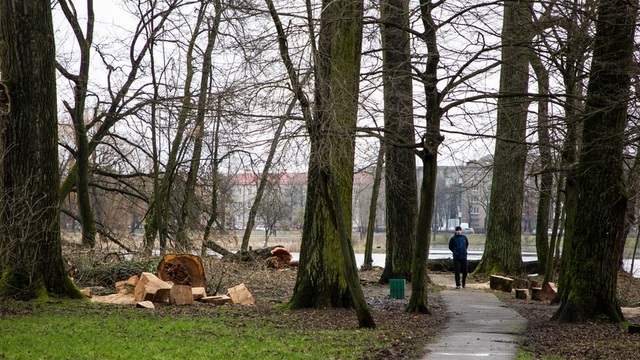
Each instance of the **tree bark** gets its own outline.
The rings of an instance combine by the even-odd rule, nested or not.
[[[2,118],[2,205],[0,209],[0,240],[2,277],[0,281],[0,296],[8,296],[19,299],[47,299],[49,294],[74,298],[84,298],[66,273],[62,258],[60,231],[59,196],[58,143],[54,36],[50,0],[8,0],[0,2],[0,72],[11,97],[9,110]]]
[[[532,11],[531,2],[522,0],[506,0],[504,6],[504,16],[502,32],[502,61],[500,77],[500,96],[497,102],[497,119],[496,144],[494,156],[493,179],[491,190],[485,249],[479,266],[475,272],[490,274],[498,273],[516,275],[523,273],[521,253],[521,228],[524,187],[524,173],[527,148],[525,141],[527,110],[529,100],[525,95],[528,88],[528,50],[530,45],[531,31],[530,27]]]
[[[413,117],[413,102],[410,42],[408,30],[409,20],[408,0],[381,0],[381,32],[383,52],[383,66],[385,141],[385,174],[386,232],[386,247],[387,251],[384,269],[379,283],[388,283],[390,278],[401,278],[410,281],[412,277],[411,267],[418,203],[415,154],[412,148],[415,136]]]
[[[311,142],[307,197],[301,247],[299,268],[293,295],[289,305],[293,309],[308,307],[346,307],[355,306],[361,328],[374,326],[362,297],[356,296],[360,283],[351,281],[355,275],[345,273],[357,271],[350,241],[346,233],[347,224],[351,224],[351,216],[354,157],[361,49],[363,5],[362,1],[339,0],[335,1],[324,1],[320,27],[318,51],[315,55],[316,88],[315,93],[315,116],[307,124]]]
[[[575,208],[574,228],[570,229],[572,238],[570,253],[563,276],[562,286],[566,288],[560,293],[560,307],[553,318],[561,322],[576,322],[590,320],[602,315],[615,322],[624,321],[616,293],[622,230],[624,225],[627,200],[623,177],[623,154],[624,132],[626,124],[636,16],[638,3],[625,0],[604,0],[599,3],[586,103],[582,144],[576,178],[576,194],[581,203]]]

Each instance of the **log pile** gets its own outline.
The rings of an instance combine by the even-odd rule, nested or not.
[[[526,279],[514,278],[498,275],[490,275],[490,288],[493,290],[497,290],[511,293],[510,292],[515,288],[515,297],[518,299],[526,300],[529,295],[531,300],[540,301],[550,301],[555,298],[556,294],[553,284],[547,283],[540,287],[537,282]]]
[[[149,272],[145,272],[117,282],[116,287],[119,296],[130,297],[131,301],[123,301],[119,303],[135,303],[138,308],[151,309],[155,307],[154,303],[168,303],[175,306],[192,305],[197,301],[206,304],[220,305],[229,304],[254,305],[255,300],[244,283],[229,288],[226,295],[207,296],[205,288],[205,275],[201,260],[198,256],[186,254],[166,254],[159,264],[157,275]],[[291,256],[287,249],[275,249],[271,255],[274,264],[284,264],[290,262]]]

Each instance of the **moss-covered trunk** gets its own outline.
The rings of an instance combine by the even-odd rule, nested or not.
[[[10,107],[2,117],[2,142],[3,147],[2,176],[2,205],[0,209],[0,245],[2,276],[0,280],[0,295],[22,299],[47,298],[48,293],[77,298],[83,297],[64,270],[61,251],[59,208],[59,195],[58,144],[54,37],[50,0],[27,0],[22,2],[8,1],[0,2],[0,72],[12,98]]]
[[[500,96],[497,103],[497,124],[492,183],[489,206],[486,242],[484,252],[476,273],[487,273],[519,274],[524,272],[521,255],[521,228],[524,185],[524,173],[527,150],[525,139],[528,99],[521,94],[526,94],[528,89],[529,69],[528,51],[531,35],[531,2],[520,0],[506,0],[504,6],[504,16],[502,34],[502,61],[500,77]]]
[[[383,0],[381,4],[381,31],[383,54],[384,114],[385,132],[385,174],[386,232],[386,251],[385,266],[379,282],[386,283],[392,278],[400,278],[411,280],[411,264],[417,212],[417,182],[415,170],[416,166],[415,155],[411,146],[414,142],[415,135],[413,117],[413,103],[410,41],[409,34],[406,30],[409,26],[408,0]]]
[[[576,197],[581,203],[575,208],[574,227],[570,230],[572,239],[569,257],[563,264],[566,268],[563,273],[562,284],[564,289],[560,294],[560,307],[553,318],[562,322],[586,321],[603,315],[616,322],[624,320],[617,298],[616,289],[627,200],[623,174],[623,152],[632,60],[637,1],[605,0],[599,4],[593,48],[593,53],[586,102],[582,143],[576,175]]]
[[[343,257],[335,204],[331,204],[332,199],[340,199],[344,224],[351,224],[355,131],[358,98],[363,6],[361,1],[340,0],[323,2],[316,67],[315,117],[307,123],[311,144],[306,206],[300,254],[300,263],[294,293],[290,302],[291,308],[317,307],[349,307],[355,304],[350,293],[345,273],[346,261],[354,261]],[[342,246],[351,247],[350,242]]]

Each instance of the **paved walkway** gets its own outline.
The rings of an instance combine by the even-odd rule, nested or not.
[[[480,284],[469,284],[466,289],[455,290],[453,282],[453,275],[429,274],[433,282],[447,286],[440,294],[452,317],[443,332],[435,342],[427,346],[428,353],[422,360],[461,359],[468,359],[481,358],[505,360],[510,359],[515,359],[517,348],[517,335],[524,331],[526,324],[526,319],[499,301],[496,296],[481,289]]]

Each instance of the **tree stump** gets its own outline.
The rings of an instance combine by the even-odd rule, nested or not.
[[[528,291],[527,289],[515,289],[515,297],[518,299],[526,300]]]
[[[490,288],[493,290],[497,290],[506,292],[510,293],[512,290],[513,283],[513,279],[507,277],[496,275],[491,275],[490,278]]]
[[[188,285],[194,287],[203,287],[205,284],[205,276],[201,258],[197,256],[189,254],[166,254],[159,264],[157,269],[158,277],[164,281],[170,281],[175,285]]]
[[[550,301],[554,299],[556,295],[556,293],[553,289],[549,284],[545,284],[541,287],[532,287],[531,290],[531,298],[532,300],[543,301]]]
[[[194,298],[193,294],[192,289],[189,285],[174,285],[171,289],[169,295],[169,301],[171,305],[178,305],[176,306],[185,305],[194,305]]]

